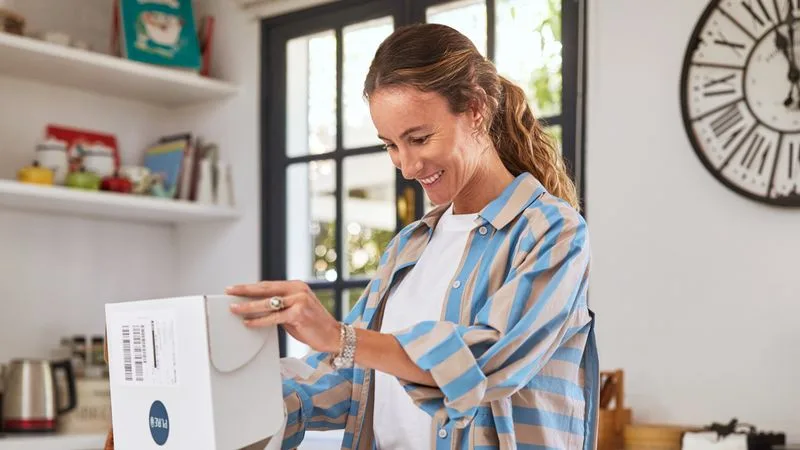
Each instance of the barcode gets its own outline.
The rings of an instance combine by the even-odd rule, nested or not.
[[[123,325],[122,329],[123,353],[125,380],[129,381],[144,382],[144,366],[147,360],[146,356],[145,325]]]
[[[131,348],[130,334],[131,334],[130,326],[125,324],[122,328],[123,356],[124,364],[125,381],[132,381],[133,379],[132,367]]]

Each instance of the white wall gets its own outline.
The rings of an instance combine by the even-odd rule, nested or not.
[[[47,357],[62,337],[77,334],[102,334],[104,329],[104,303],[177,295],[202,291],[206,274],[181,264],[192,264],[191,259],[182,259],[180,230],[171,226],[104,221],[0,209],[0,364],[14,357]],[[143,150],[160,135],[183,131],[176,119],[181,113],[126,100],[120,100],[71,89],[7,77],[0,77],[0,178],[13,180],[18,169],[32,162],[36,143],[44,136],[45,125],[53,123],[116,134],[123,164],[140,164]],[[112,3],[105,0],[5,0],[4,5],[25,15],[30,30],[58,30],[91,43],[96,50],[106,51],[111,23]],[[229,122],[237,122],[239,115],[255,122],[254,112],[241,109],[228,112]],[[227,236],[223,233],[205,235],[205,245],[213,248]],[[225,33],[238,34],[238,27],[218,28],[218,41],[225,42]],[[255,98],[251,91],[245,90],[242,97]],[[223,136],[223,144],[237,134]],[[254,265],[252,256],[245,264]]]
[[[106,302],[174,295],[177,272],[177,244],[172,227],[130,224],[0,209],[0,363],[14,357],[47,357],[63,335],[103,333],[104,314],[102,305]],[[139,163],[141,152],[159,134],[158,127],[161,110],[139,103],[106,98],[91,94],[23,80],[0,77],[0,178],[14,180],[17,170],[33,161],[36,143],[43,138],[46,124],[53,123],[108,132],[117,135],[123,165]]]
[[[800,341],[797,260],[800,243],[800,212],[762,206],[730,192],[707,173],[692,150],[683,129],[679,101],[679,79],[684,52],[694,25],[708,1],[690,0],[655,2],[636,0],[590,1],[587,130],[587,172],[588,214],[593,243],[594,261],[590,299],[598,314],[598,335],[603,369],[625,368],[627,398],[637,421],[703,424],[735,417],[763,428],[789,431],[792,440],[800,441],[797,407],[800,397],[798,345]]]
[[[179,240],[179,262],[182,268],[179,284],[181,290],[188,293],[221,293],[228,284],[258,281],[260,274],[260,138],[259,132],[260,110],[260,25],[237,8],[233,2],[208,0],[200,4],[199,9],[215,16],[216,35],[214,45],[215,57],[212,66],[213,76],[234,82],[240,86],[240,94],[212,108],[202,105],[181,110],[172,128],[186,129],[220,145],[220,158],[233,163],[234,193],[242,218],[233,224],[212,224],[182,228]]]

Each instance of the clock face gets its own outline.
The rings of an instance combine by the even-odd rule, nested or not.
[[[800,0],[712,0],[696,26],[685,57],[681,80],[681,105],[685,127],[695,151],[707,169],[721,182],[738,193],[769,204],[800,207]]]

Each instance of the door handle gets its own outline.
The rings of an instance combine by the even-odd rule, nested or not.
[[[397,211],[402,227],[404,227],[412,223],[416,220],[416,194],[415,189],[409,186],[404,188],[402,193],[397,200]]]

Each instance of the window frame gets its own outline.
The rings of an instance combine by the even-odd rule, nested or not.
[[[393,15],[395,27],[425,21],[427,8],[453,0],[341,0],[261,20],[260,136],[261,212],[260,220],[261,238],[261,278],[265,280],[286,279],[286,233],[288,213],[286,202],[287,169],[290,164],[322,159],[336,161],[336,210],[341,212],[344,199],[343,161],[345,157],[375,153],[376,146],[344,150],[342,143],[342,70],[337,71],[336,151],[324,155],[286,156],[286,69],[286,42],[290,39],[334,28],[337,39],[337,67],[341,67],[343,55],[341,42],[343,25]],[[560,116],[539,119],[546,125],[560,125],[562,129],[562,151],[568,170],[578,189],[580,201],[585,213],[586,202],[584,176],[585,138],[585,32],[586,0],[562,0],[562,107]],[[336,316],[342,320],[344,295],[347,289],[363,289],[369,280],[346,279],[340,270],[336,282],[309,282],[311,288],[334,289]],[[404,179],[396,170],[396,194],[412,188],[415,194],[414,207],[417,218],[424,212],[424,193],[418,184]],[[495,0],[485,0],[487,9],[487,56],[494,62],[495,50]],[[345,258],[342,238],[336,238],[337,270]],[[282,327],[279,333],[281,355],[285,357],[286,337]],[[336,233],[342,232],[342,214],[336,214]],[[397,213],[397,232],[403,224]]]

